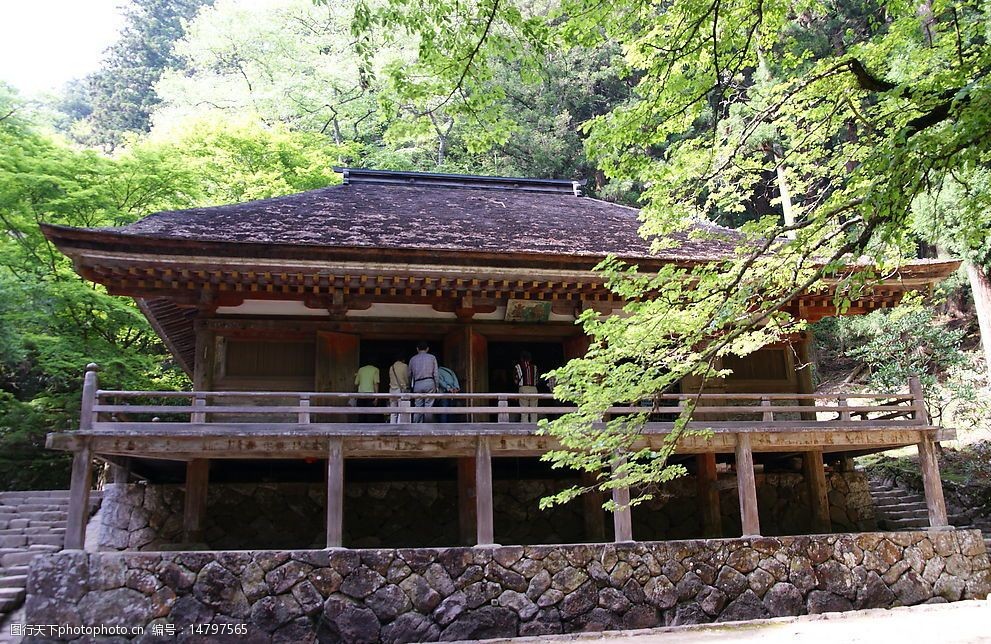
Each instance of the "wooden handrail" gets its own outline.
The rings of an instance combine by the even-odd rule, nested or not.
[[[295,414],[305,412],[312,414],[355,414],[354,407],[338,406],[315,406],[306,401],[307,405],[244,405],[236,406],[214,405],[112,405],[98,404],[91,408],[97,413],[169,413],[188,414],[207,413],[246,414]],[[774,419],[768,416],[779,413],[832,413],[836,414],[855,413],[859,416],[870,413],[891,412],[898,414],[915,414],[912,406],[873,406],[853,407],[831,406],[746,406],[716,406],[695,408],[696,413],[762,415],[768,422]],[[482,413],[517,413],[521,410],[532,410],[536,413],[567,413],[577,410],[574,406],[559,405],[555,406],[509,406],[508,400],[501,400],[498,406],[450,407],[432,409],[431,413],[463,414]],[[674,414],[683,412],[684,406],[653,408],[624,406],[607,409],[610,414]],[[385,413],[399,410],[399,404],[374,407],[367,407],[363,413]],[[411,394],[411,399],[419,397]]]
[[[227,426],[326,427],[326,416],[342,425],[355,413],[395,418],[402,424],[410,423],[414,413],[432,417],[441,414],[455,418],[455,424],[478,424],[477,417],[495,417],[497,424],[512,424],[515,414],[561,415],[576,411],[577,407],[557,401],[552,394],[486,393],[375,393],[279,391],[149,391],[99,390],[96,364],[88,365],[84,382],[80,426],[82,430],[122,428]],[[638,404],[617,404],[604,411],[603,418],[627,414],[645,414],[649,425],[661,427],[688,407],[695,404],[693,425],[749,428],[762,426],[767,428],[826,427],[839,430],[884,424],[883,426],[930,425],[919,380],[913,377],[909,383],[910,394],[815,393],[743,393],[659,394]],[[422,399],[464,401],[464,405],[412,409],[413,401]],[[385,404],[355,409],[356,400],[369,400]],[[156,415],[148,420],[136,420],[134,415]],[[524,399],[537,400],[537,404],[520,405]],[[188,417],[188,423],[174,422],[175,417]]]
[[[401,394],[379,393],[289,391],[142,391],[119,390],[99,390],[95,393],[101,397],[111,397],[126,398],[130,397],[193,398],[199,396],[210,398],[237,397],[280,398],[307,396],[314,398],[390,398]],[[882,394],[854,393],[830,394],[774,393],[707,393],[703,394],[657,394],[648,400],[750,400],[759,401],[763,399],[776,400],[889,400],[901,402],[911,402],[916,399],[911,395],[886,393]],[[552,400],[554,395],[549,393],[523,394],[495,392],[491,393],[460,393],[456,394],[434,393],[419,393],[415,395],[424,397],[470,399],[496,399],[500,397],[517,398],[521,397]]]

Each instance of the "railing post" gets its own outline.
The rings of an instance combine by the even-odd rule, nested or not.
[[[837,397],[837,407],[848,407],[848,400],[846,394],[839,394]],[[852,420],[851,413],[848,411],[840,411],[839,416],[839,421],[847,422]]]
[[[81,411],[79,425],[80,430],[91,430],[96,420],[96,415],[93,410],[98,401],[98,389],[99,385],[98,376],[99,366],[94,363],[89,363],[86,367],[82,392]]]
[[[915,409],[915,419],[919,425],[930,425],[930,420],[924,398],[924,393],[919,379],[916,375],[909,378],[909,389],[914,400],[913,402]]]
[[[773,422],[774,418],[774,412],[768,408],[772,407],[771,406],[771,401],[768,397],[764,396],[761,399],[761,406],[764,410],[762,416],[762,422]]]
[[[301,395],[298,406],[303,409],[298,414],[297,422],[300,424],[310,424],[310,413],[308,410],[311,404],[311,400],[309,395]]]
[[[497,403],[497,406],[501,409],[508,409],[509,405],[508,400],[506,396],[499,396]],[[509,423],[509,415],[508,411],[504,412],[500,411],[497,416],[497,422],[502,423]]]
[[[411,399],[404,397],[400,399],[398,405],[400,409],[398,417],[399,423],[411,423],[411,415],[408,410],[411,408]]]
[[[190,423],[206,423],[206,416],[205,412],[199,411],[195,411],[190,414]],[[202,396],[195,396],[193,402],[193,408],[201,408],[206,406],[206,398]]]

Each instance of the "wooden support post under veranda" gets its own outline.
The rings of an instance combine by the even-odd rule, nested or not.
[[[494,543],[494,516],[491,449],[488,439],[480,436],[477,443],[475,461],[476,513],[476,545],[489,545]]]
[[[736,437],[736,465],[740,512],[743,536],[760,536],[760,530],[753,457],[749,433],[738,433]]]
[[[712,538],[718,538],[722,536],[722,527],[719,491],[717,485],[718,478],[716,464],[716,453],[704,453],[696,455],[696,475],[698,506],[702,522],[702,528],[704,536]]]
[[[206,459],[192,459],[186,463],[185,498],[183,520],[183,540],[188,543],[203,541],[203,528],[207,499],[210,461]]]
[[[617,487],[612,490],[613,501],[617,507],[614,511],[613,515],[614,529],[614,540],[617,542],[628,542],[633,540],[632,517],[630,503],[630,492],[628,487]],[[625,463],[625,459],[617,459],[613,464],[613,468],[614,474]]]
[[[949,526],[937,456],[934,432],[930,431],[922,431],[917,445],[920,469],[922,475],[926,502],[931,528],[944,528]],[[929,428],[931,421],[925,404],[924,393],[919,377],[912,376],[909,380],[909,386],[915,408],[915,419],[918,424]]]
[[[827,485],[825,475],[825,469],[822,450],[813,450],[803,453],[803,474],[807,487],[809,497],[811,513],[811,528],[814,533],[824,534],[831,531],[831,525]]]
[[[84,549],[86,528],[89,516],[90,492],[92,484],[92,454],[88,445],[74,452],[72,465],[69,502],[64,545],[65,549]]]
[[[331,437],[329,441],[327,468],[326,544],[328,548],[335,548],[342,547],[343,543],[344,479],[344,457],[343,440],[339,437]]]

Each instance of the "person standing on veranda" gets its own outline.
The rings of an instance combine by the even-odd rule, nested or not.
[[[447,367],[441,366],[438,371],[438,391],[441,393],[456,394],[460,392],[460,384],[456,374],[453,370]],[[456,401],[451,398],[442,398],[438,400],[437,405],[444,408],[448,408],[456,406]],[[440,416],[440,422],[444,423],[455,422],[463,418],[443,412]]]
[[[409,385],[410,381],[409,369],[402,355],[398,353],[389,369],[389,393],[394,395],[399,394],[406,393],[410,391]],[[394,424],[399,422],[399,412],[394,412],[390,414],[390,423]],[[390,399],[390,406],[397,406],[399,401],[396,398]]]
[[[410,387],[413,393],[436,393],[438,380],[438,364],[436,358],[429,351],[429,344],[425,341],[420,341],[417,346],[417,354],[412,357],[409,362],[409,379]],[[435,399],[418,397],[414,401],[414,406],[422,409],[432,407]],[[412,422],[424,422],[426,414],[421,412],[413,414]]]
[[[367,364],[357,370],[354,381],[357,393],[377,393],[379,389],[380,379],[380,370],[375,365]],[[375,405],[375,399],[369,398],[357,398],[357,406],[362,407],[371,407]],[[375,416],[368,414],[361,414],[361,422],[376,422]]]
[[[537,366],[533,363],[531,354],[527,351],[522,351],[519,360],[515,366],[515,380],[520,394],[534,394],[538,392],[537,386],[538,374]],[[536,412],[520,412],[520,422],[527,423],[535,423],[539,420]],[[536,407],[538,403],[538,398],[521,397],[519,403],[521,407]]]

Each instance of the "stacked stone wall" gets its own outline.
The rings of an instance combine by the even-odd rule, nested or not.
[[[986,596],[991,586],[988,556],[978,531],[933,531],[585,545],[440,549],[126,553],[63,552],[35,559],[29,575],[25,622],[33,624],[144,626],[146,633],[134,642],[227,641],[190,635],[190,624],[218,632],[245,633],[231,641],[305,644],[313,642],[401,642],[473,639],[702,623],[950,601]]]
[[[320,548],[325,542],[325,487],[316,483],[260,483],[256,484],[213,484],[209,487],[203,536],[195,547],[217,549],[281,549]],[[363,548],[394,547],[434,547],[458,545],[457,489],[454,481],[409,481],[373,482],[357,481],[345,485],[345,546]],[[179,485],[111,485],[106,487],[100,516],[99,548],[103,550],[161,550],[182,542],[183,487]],[[570,481],[521,479],[494,481],[495,541],[505,544],[578,543],[587,541],[581,502],[541,511],[538,500],[569,485]],[[696,538],[702,535],[694,477],[686,477],[667,483],[653,499],[633,510],[634,536],[640,540]],[[769,473],[757,475],[762,532],[770,535],[807,533],[811,521],[807,491],[802,475],[792,473]],[[834,532],[875,530],[876,526],[865,476],[858,472],[835,473],[828,475],[830,508]],[[735,476],[723,476],[719,480],[724,535],[741,533]],[[603,516],[608,538],[611,527],[609,515]]]

